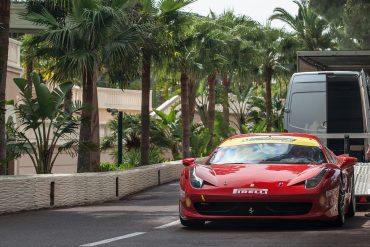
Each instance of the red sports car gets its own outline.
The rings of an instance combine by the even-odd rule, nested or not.
[[[259,134],[241,135],[229,138],[217,147],[211,154],[203,165],[196,164],[194,158],[183,159],[184,168],[181,175],[180,188],[180,199],[179,206],[181,223],[185,226],[192,227],[198,227],[203,225],[205,221],[232,219],[287,219],[320,220],[331,221],[333,225],[340,226],[344,224],[346,216],[355,216],[355,201],[353,180],[354,166],[357,159],[346,155],[336,156],[313,135],[284,133],[285,134]]]

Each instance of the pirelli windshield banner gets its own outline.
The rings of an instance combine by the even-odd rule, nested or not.
[[[268,144],[272,143],[279,144],[287,144],[305,146],[318,147],[320,146],[317,140],[305,137],[289,136],[276,136],[270,135],[272,136],[265,135],[267,136],[253,136],[245,137],[230,139],[221,144],[220,147],[235,146],[239,145],[256,144]]]

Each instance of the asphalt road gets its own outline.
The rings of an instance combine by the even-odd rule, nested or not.
[[[25,212],[0,216],[0,247],[18,247],[31,246],[44,247],[70,246],[133,247],[147,246],[154,247],[191,246],[213,246],[242,247],[251,246],[255,247],[278,246],[326,246],[359,246],[363,247],[370,246],[370,219],[363,216],[364,212],[357,213],[356,217],[349,219],[343,228],[332,228],[319,222],[289,221],[255,221],[207,223],[203,229],[188,229],[181,226],[178,221],[178,209],[177,200],[178,184],[174,183],[154,188],[117,202],[105,203],[100,205],[71,208]]]

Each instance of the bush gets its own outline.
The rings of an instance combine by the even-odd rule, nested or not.
[[[117,166],[115,164],[107,162],[102,162],[99,167],[99,170],[102,172],[113,171],[117,170]]]
[[[102,162],[99,167],[99,171],[103,172],[121,170],[125,170],[134,168],[140,166],[140,153],[139,149],[132,149],[128,151],[126,151],[123,155],[123,163],[118,166],[116,164],[107,162]],[[165,160],[162,155],[160,148],[156,147],[157,146],[152,146],[150,149],[150,164],[156,164],[165,162]]]

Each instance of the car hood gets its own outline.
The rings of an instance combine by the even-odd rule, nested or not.
[[[294,185],[300,183],[309,178],[316,176],[322,169],[326,167],[325,165],[290,164],[227,164],[223,165],[211,165],[207,166],[199,165],[194,168],[197,176],[212,185],[220,187],[231,187],[235,188],[237,187],[264,186],[274,184],[278,184],[286,186]]]

